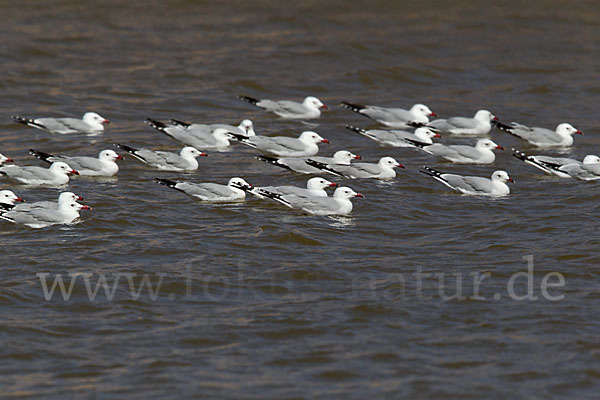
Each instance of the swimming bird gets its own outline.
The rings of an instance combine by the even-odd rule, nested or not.
[[[250,137],[229,133],[231,137],[246,145],[277,156],[284,157],[307,157],[316,155],[319,150],[317,143],[330,143],[329,140],[322,138],[318,133],[311,131],[304,131],[298,138],[294,138],[281,136],[274,136],[272,137],[259,135]]]
[[[308,180],[305,188],[287,185],[283,186],[271,186],[255,187],[249,192],[260,198],[264,198],[263,192],[276,193],[280,195],[288,195],[292,194],[297,196],[310,197],[316,196],[317,197],[327,197],[328,195],[325,189],[329,187],[335,187],[339,186],[335,183],[319,177],[315,177]]]
[[[97,158],[85,156],[74,156],[74,157],[59,155],[54,155],[33,149],[30,149],[29,152],[36,157],[50,164],[57,161],[62,161],[78,171],[79,175],[84,176],[102,176],[107,177],[116,175],[119,169],[116,160],[121,160],[124,158],[112,150],[102,150],[99,154]]]
[[[284,100],[257,99],[252,97],[240,95],[238,98],[265,110],[273,113],[283,118],[290,119],[310,119],[319,118],[321,115],[321,110],[326,110],[329,108],[317,98],[313,96],[306,97],[302,103],[294,101]]]
[[[353,204],[349,199],[357,197],[362,198],[365,196],[347,187],[338,187],[335,191],[332,197],[315,196],[307,197],[293,194],[283,195],[273,192],[263,191],[262,195],[287,206],[291,208],[303,211],[309,214],[325,216],[334,215],[345,215],[350,214],[353,208]]]
[[[474,176],[463,176],[454,174],[442,173],[430,167],[424,166],[421,172],[431,177],[452,189],[463,194],[472,195],[492,196],[493,197],[505,196],[510,194],[510,189],[506,182],[514,183],[513,179],[509,177],[508,172],[500,170],[493,172],[491,179]]]
[[[57,210],[60,204],[66,202],[73,202],[84,201],[83,197],[79,196],[72,192],[61,192],[58,197],[57,201],[41,201],[30,203],[25,203],[17,205],[12,208],[14,210],[29,210],[37,208],[41,208],[53,210]]]
[[[415,142],[419,142],[425,145],[433,143],[432,138],[437,138],[441,137],[439,133],[435,132],[431,129],[426,127],[420,127],[415,130],[414,133],[400,130],[365,130],[365,129],[350,125],[346,125],[345,127],[350,130],[360,134],[379,143],[395,147],[416,147],[415,145],[405,139],[409,139]]]
[[[24,166],[24,167],[13,165],[0,167],[0,175],[6,176],[10,179],[22,184],[31,185],[43,185],[58,186],[66,184],[69,182],[69,175],[72,174],[78,175],[79,173],[64,162],[59,161],[51,164],[49,168],[45,168],[34,166]]]
[[[18,116],[14,116],[12,117],[15,122],[23,124],[53,133],[63,134],[82,133],[91,134],[104,132],[104,125],[109,124],[109,120],[94,112],[86,112],[82,119],[70,118],[35,118],[35,119]]]
[[[485,164],[493,163],[495,159],[494,149],[504,150],[502,146],[498,145],[491,140],[487,139],[481,139],[477,141],[475,146],[461,145],[446,145],[438,143],[424,146],[421,144],[413,141],[409,141],[426,152],[455,163],[462,163]]]
[[[243,179],[238,177],[234,177],[229,180],[227,185],[223,185],[214,183],[204,183],[178,182],[166,179],[155,178],[156,182],[184,193],[196,199],[208,202],[235,202],[245,200],[246,192],[252,190],[252,186]]]
[[[351,179],[362,178],[390,179],[396,177],[396,173],[394,169],[395,167],[404,168],[404,166],[391,157],[382,157],[378,163],[354,163],[351,165],[328,165],[317,162],[311,158],[306,162],[310,165],[336,175]]]
[[[439,119],[432,121],[425,125],[425,126],[436,129],[443,132],[447,132],[452,134],[469,135],[477,136],[486,135],[491,131],[491,122],[497,120],[497,117],[487,110],[478,110],[473,118],[463,117],[454,117],[447,119]]]
[[[0,218],[10,222],[27,226],[33,228],[42,228],[53,225],[62,224],[72,224],[76,219],[80,217],[79,210],[92,210],[89,206],[80,204],[75,202],[64,202],[59,204],[58,209],[35,208],[24,210],[0,210]]]
[[[206,133],[213,133],[217,129],[224,129],[229,132],[235,133],[247,136],[255,136],[256,134],[254,130],[253,122],[249,119],[242,120],[240,124],[236,126],[225,124],[205,124],[189,123],[181,120],[171,119],[170,122],[171,127],[182,128],[189,132]],[[162,123],[169,129],[168,124]]]
[[[321,173],[321,170],[306,163],[309,158],[313,160],[325,164],[338,165],[350,165],[352,160],[360,160],[361,156],[357,155],[345,150],[341,150],[334,153],[333,157],[321,157],[317,156],[307,157],[286,157],[280,158],[263,155],[256,156],[256,158],[267,163],[296,172],[306,174],[316,174]]]
[[[174,124],[166,124],[162,122],[148,118],[145,122],[153,128],[165,134],[173,139],[186,145],[194,147],[197,149],[223,151],[228,150],[230,146],[230,138],[228,135],[229,130],[222,128],[218,128],[209,131],[201,129],[190,129]]]
[[[364,105],[346,102],[342,102],[341,106],[357,113],[365,116],[387,126],[394,128],[406,129],[414,126],[414,124],[423,125],[429,123],[429,117],[435,117],[438,115],[433,112],[424,104],[415,104],[408,110],[400,108],[389,108],[370,105]]]
[[[196,159],[199,156],[207,156],[207,154],[196,149],[196,148],[188,146],[182,148],[179,154],[163,151],[156,151],[143,148],[137,149],[126,145],[116,144],[116,146],[124,150],[139,160],[146,164],[164,171],[194,171],[198,169],[199,165]]]
[[[495,122],[495,126],[499,129],[518,137],[538,147],[568,147],[572,145],[574,141],[572,135],[576,134],[583,135],[583,132],[568,123],[562,123],[558,125],[554,131],[545,128],[537,127],[530,127],[514,122],[507,124]]]

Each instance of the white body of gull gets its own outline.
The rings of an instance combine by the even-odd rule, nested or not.
[[[382,144],[395,147],[417,147],[406,139],[421,143],[424,145],[433,144],[432,138],[439,138],[440,134],[426,127],[419,127],[413,133],[400,130],[367,130],[350,125],[346,125],[346,128]]]
[[[498,119],[490,111],[484,110],[478,110],[473,118],[463,117],[454,117],[447,119],[440,119],[429,122],[426,126],[439,130],[443,132],[447,132],[452,134],[469,135],[477,136],[486,135],[491,131],[492,126],[491,122]]]
[[[252,185],[248,184],[243,178],[235,177],[230,179],[227,185],[223,185],[214,183],[202,183],[178,182],[166,179],[155,178],[156,182],[182,192],[196,199],[208,202],[235,202],[245,200],[246,192],[252,190]]]
[[[294,138],[281,136],[275,136],[271,137],[258,135],[251,137],[247,137],[240,135],[229,133],[231,137],[246,145],[271,154],[282,157],[308,157],[316,155],[319,150],[318,143],[331,143],[326,139],[322,138],[318,133],[311,131],[304,131],[298,138]]]
[[[507,124],[496,122],[494,124],[497,128],[520,138],[538,147],[568,147],[572,145],[574,141],[572,135],[576,134],[583,135],[583,132],[574,127],[568,123],[562,123],[558,125],[554,131],[545,128],[535,127],[530,127],[514,122]]]
[[[54,155],[36,150],[30,148],[29,152],[36,157],[50,164],[54,162],[61,161],[67,163],[69,166],[78,171],[79,175],[84,176],[99,176],[108,177],[116,175],[119,170],[116,160],[122,160],[122,157],[112,150],[102,150],[97,157],[77,156],[72,157],[60,155]]]
[[[461,145],[446,145],[438,143],[424,146],[419,143],[411,142],[426,152],[455,163],[489,164],[494,162],[495,156],[493,150],[498,149],[503,150],[503,147],[498,145],[491,140],[487,139],[479,139],[475,146]]]
[[[278,101],[266,99],[257,99],[252,97],[239,95],[238,98],[249,103],[287,119],[310,119],[319,118],[323,109],[327,110],[327,106],[321,102],[318,98],[311,96],[306,97],[303,102],[299,102],[286,100],[280,100]]]
[[[206,153],[201,152],[193,147],[187,146],[182,149],[179,154],[163,151],[156,151],[142,148],[138,149],[126,145],[116,144],[118,147],[132,155],[132,156],[146,164],[164,171],[194,171],[198,169],[199,165],[196,159],[199,156],[206,156]]]
[[[58,161],[51,164],[48,169],[35,166],[29,166],[21,167],[15,165],[0,167],[0,175],[6,176],[10,179],[22,184],[29,185],[43,185],[58,186],[67,184],[69,181],[69,175],[72,174],[79,175],[78,171],[74,170],[66,163]]]
[[[474,176],[463,176],[454,174],[442,173],[429,167],[425,166],[420,172],[432,177],[436,180],[442,183],[452,189],[463,194],[489,196],[496,197],[505,196],[510,194],[510,189],[506,183],[507,182],[515,183],[505,171],[496,171],[492,174],[491,179]]]
[[[59,204],[58,209],[34,208],[26,210],[20,210],[0,211],[0,218],[10,222],[27,226],[33,228],[41,228],[53,225],[62,224],[72,224],[80,216],[79,211],[83,209],[88,210],[92,210],[89,206],[80,204],[75,202],[64,202]]]
[[[351,179],[362,178],[390,179],[396,177],[395,167],[405,168],[392,157],[382,157],[378,163],[355,163],[351,165],[328,165],[314,161],[313,159],[310,159],[306,162],[310,165],[336,175]]]
[[[400,108],[388,108],[370,105],[362,105],[354,103],[342,102],[341,106],[372,119],[384,125],[394,128],[406,129],[418,125],[426,125],[429,121],[429,117],[438,116],[425,105],[421,104],[415,104],[408,110]]]
[[[365,197],[361,194],[356,192],[348,187],[338,187],[335,191],[332,197],[315,196],[311,197],[300,196],[292,194],[284,195],[263,191],[264,197],[270,198],[291,208],[300,210],[313,215],[346,215],[352,212],[353,205],[350,199],[356,197]]]
[[[309,158],[308,157],[288,157],[280,158],[261,155],[256,158],[267,163],[296,172],[306,174],[316,174],[321,173],[321,170],[306,163]],[[357,155],[345,150],[341,150],[334,153],[333,157],[324,157],[314,156],[309,159],[328,165],[350,165],[352,160],[360,160],[361,156]]]
[[[111,122],[95,112],[88,112],[84,114],[82,119],[70,118],[35,118],[35,119],[18,116],[14,116],[12,117],[15,122],[24,124],[35,128],[44,130],[53,133],[63,134],[82,133],[91,134],[104,132],[104,125],[108,124]]]
[[[294,195],[304,197],[327,197],[328,195],[325,189],[329,187],[337,187],[337,184],[319,177],[315,177],[308,180],[305,188],[293,186],[276,186],[254,187],[250,192],[260,198],[264,198],[263,192],[272,193],[276,193],[280,195]]]

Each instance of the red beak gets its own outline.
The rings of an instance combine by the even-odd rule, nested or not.
[[[497,116],[493,116],[492,120],[495,121],[499,121],[499,118]]]
[[[437,117],[438,115],[434,112],[432,112],[428,115],[431,117]]]
[[[580,130],[578,130],[574,133],[576,134],[583,135],[583,132]]]
[[[18,197],[14,200],[20,202],[25,202],[25,200],[23,198],[19,197]]]
[[[434,133],[436,134],[432,137],[437,138],[441,138],[441,135],[438,133]]]
[[[504,150],[504,147],[503,147],[499,145],[497,145],[496,149]]]
[[[108,119],[104,119],[102,123],[105,124],[110,124],[110,121]]]
[[[354,155],[354,157],[353,158],[358,160],[362,160],[362,157],[359,155]]]
[[[11,158],[8,158],[4,161],[7,162],[13,162],[15,161]]]
[[[321,143],[325,143],[330,144],[330,141],[327,139],[323,139],[322,138]]]
[[[402,164],[398,163],[396,166],[396,167],[400,168],[404,168],[406,167]]]
[[[514,180],[513,179],[509,177],[507,180],[507,182],[509,182],[514,183]]]
[[[77,201],[82,201],[85,199],[81,196],[78,196]]]
[[[118,156],[114,159],[119,160],[123,160],[123,157],[120,155],[116,155]]]
[[[328,110],[328,107],[324,104],[319,108],[326,110]]]
[[[329,185],[329,187],[337,187],[338,185],[337,183],[333,182],[332,181]]]
[[[79,172],[75,170],[73,170],[69,171],[70,174],[79,175]]]
[[[362,195],[364,194],[358,193],[353,197],[363,198],[366,196]]]
[[[85,210],[90,210],[91,212],[92,208],[90,206],[86,205],[82,205],[82,208],[80,209]]]
[[[199,156],[206,156],[207,158],[208,154],[204,152],[200,152]]]

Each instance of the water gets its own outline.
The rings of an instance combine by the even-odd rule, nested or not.
[[[116,180],[76,179],[68,186],[94,208],[79,225],[35,230],[1,223],[0,392],[5,397],[60,398],[82,396],[109,398],[162,398],[175,395],[202,398],[596,398],[599,387],[597,229],[600,194],[597,184],[547,177],[503,152],[493,166],[461,166],[442,163],[415,151],[382,147],[343,128],[345,123],[374,128],[370,121],[337,106],[341,100],[400,106],[423,102],[443,117],[471,114],[486,107],[505,120],[550,127],[567,120],[586,133],[564,155],[578,158],[600,152],[598,112],[600,7],[596,1],[533,1],[483,5],[469,1],[393,2],[206,2],[198,1],[89,3],[66,0],[3,2],[1,99],[0,150],[22,164],[35,164],[27,148],[67,154],[96,154],[116,142],[176,151],[180,145],[141,123],[147,117],[214,123],[252,119],[259,134],[294,134],[310,127],[332,141],[323,154],[346,148],[371,161],[390,154],[408,167],[392,182],[353,181],[348,184],[367,196],[356,201],[353,215],[343,218],[308,217],[255,198],[241,204],[205,205],[151,181],[155,177],[221,182],[236,174],[257,185],[290,183],[302,185],[306,178],[254,160],[255,151],[241,146],[200,159],[201,167],[195,174],[160,173],[128,157]],[[495,200],[459,196],[417,172],[423,164],[458,173],[489,175],[495,169],[506,169],[516,180],[511,197]],[[11,123],[10,115],[77,116],[93,109],[114,122],[101,136],[56,136]],[[312,125],[278,119],[236,99],[237,95],[298,99],[315,94],[332,109]],[[41,281],[51,285],[58,273],[74,290],[65,302],[58,288],[47,302]],[[53,198],[57,190],[2,184],[28,199]],[[494,131],[491,138],[508,148],[534,149],[505,133]],[[527,277],[513,274],[526,271],[532,259],[534,300],[514,300],[527,293]],[[88,294],[102,276],[108,280],[109,294],[100,289],[92,302]],[[540,286],[545,276],[549,275],[546,296]],[[155,292],[142,285],[146,278]]]

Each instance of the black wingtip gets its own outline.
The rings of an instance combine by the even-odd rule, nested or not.
[[[134,148],[126,145],[118,144],[119,143],[115,144],[114,145],[123,150],[129,153],[133,153],[137,151],[138,150]]]
[[[411,122],[406,122],[406,126],[407,125],[414,128],[427,127],[427,124],[418,122],[410,121]],[[431,127],[430,127],[429,128],[433,130],[435,129]]]
[[[428,176],[444,179],[441,177],[442,173],[430,167],[426,166],[422,166],[422,169],[418,171]]]
[[[528,158],[528,156],[524,153],[514,148],[512,148],[512,156],[523,161],[526,161]]]
[[[171,188],[175,188],[177,182],[168,179],[160,178],[154,178],[154,181],[162,185],[163,185],[167,186]]]
[[[328,165],[324,163],[310,159],[307,159],[305,162],[306,164],[315,168],[329,172],[337,176],[346,178],[346,176],[332,168]]]
[[[358,113],[359,112],[365,108],[365,106],[360,104],[346,102],[344,101],[339,104],[342,106],[342,107]]]
[[[282,203],[290,207],[291,207],[291,203],[290,203],[284,199],[282,197],[280,194],[272,192],[262,189],[258,188],[257,191],[259,194],[265,197]]]
[[[261,100],[248,96],[242,95],[238,95],[238,99],[249,103],[254,105],[258,105],[256,104]]]
[[[182,126],[187,128],[188,127],[192,124],[184,121],[173,119],[169,120],[174,124]]]
[[[167,126],[166,124],[162,122],[151,118],[147,118],[145,122],[147,124],[153,128],[157,129],[158,130],[162,130],[168,127]]]
[[[227,135],[234,139],[242,142],[247,141],[249,137],[244,135],[231,132],[227,132]]]
[[[408,138],[401,139],[412,145],[419,148],[423,148],[432,144],[425,143]]]
[[[353,131],[360,134],[366,134],[367,131],[365,129],[361,128],[351,125],[347,124],[346,126],[345,124],[345,128],[349,130]]]
[[[50,162],[48,159],[54,156],[51,154],[40,151],[33,149],[29,149],[29,154],[30,154],[41,160],[48,162]]]
[[[512,133],[514,129],[512,126],[505,124],[499,121],[494,120],[490,122],[498,129],[505,132]]]

